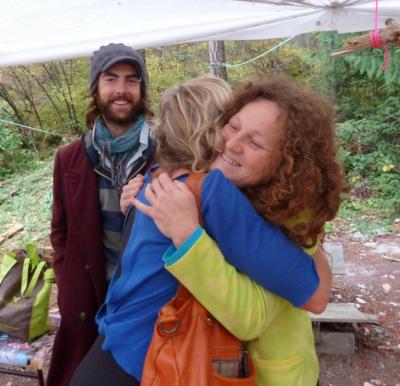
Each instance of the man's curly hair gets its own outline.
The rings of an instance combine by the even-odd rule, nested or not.
[[[314,246],[319,238],[323,238],[325,222],[333,219],[340,206],[340,194],[343,188],[343,174],[336,157],[337,149],[334,131],[335,125],[335,114],[331,104],[318,94],[297,84],[285,76],[279,75],[265,79],[246,83],[235,92],[233,101],[226,109],[222,118],[222,124],[227,123],[232,116],[248,103],[260,98],[277,103],[283,112],[283,135],[280,142],[281,152],[281,159],[274,173],[264,184],[245,189],[245,192],[256,208],[270,223],[280,226],[291,239],[299,245],[307,248]],[[302,223],[289,227],[287,222],[298,214],[310,212],[310,219],[301,217]]]

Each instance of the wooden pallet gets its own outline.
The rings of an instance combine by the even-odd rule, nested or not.
[[[350,332],[322,331],[321,328],[321,324],[338,323],[348,323],[356,326],[359,323],[366,323],[379,324],[378,317],[375,315],[367,314],[363,313],[356,308],[354,303],[330,303],[325,311],[318,315],[310,313],[311,321],[312,319],[317,352],[321,354],[350,355],[354,353],[355,349],[355,340],[354,333]]]
[[[357,309],[354,303],[329,303],[326,309],[323,313],[319,314],[314,314],[310,313],[311,321],[321,323],[321,322],[330,323],[350,323],[354,324],[361,323],[365,323],[380,324],[376,315],[367,314],[363,313]]]

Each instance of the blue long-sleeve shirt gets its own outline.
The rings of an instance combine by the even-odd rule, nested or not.
[[[201,196],[203,217],[206,231],[215,239],[228,262],[267,289],[281,296],[297,306],[306,302],[319,285],[319,279],[312,259],[302,249],[291,243],[278,227],[268,224],[256,211],[244,195],[217,169],[207,175],[203,182]],[[145,358],[159,310],[175,295],[178,284],[177,280],[164,269],[162,257],[172,242],[163,236],[149,217],[137,211],[129,239],[121,260],[121,268],[118,275],[114,274],[110,284],[106,299],[97,316],[100,334],[104,335],[103,349],[111,352],[118,363],[128,373],[140,380]],[[145,175],[145,185],[137,198],[147,203],[144,197],[144,188],[150,181],[150,175]]]

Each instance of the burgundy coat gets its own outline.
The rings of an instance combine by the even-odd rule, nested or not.
[[[53,208],[51,226],[51,242],[55,252],[54,267],[58,289],[58,303],[61,315],[61,323],[55,339],[48,377],[47,386],[67,386],[77,366],[92,345],[97,336],[97,326],[94,318],[99,307],[104,301],[106,290],[105,260],[102,250],[102,230],[97,177],[85,152],[83,141],[79,140],[62,148],[57,152],[54,165],[53,186]]]

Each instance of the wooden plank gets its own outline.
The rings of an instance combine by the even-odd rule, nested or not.
[[[318,354],[339,355],[353,355],[355,351],[355,337],[353,333],[347,332],[335,332],[321,331],[319,335],[319,340],[316,346],[316,350]]]
[[[392,257],[387,256],[383,256],[383,258],[389,260],[397,262],[400,262],[400,259],[399,259]]]
[[[380,324],[376,315],[365,314],[361,312],[356,308],[354,303],[329,303],[325,311],[321,314],[317,314],[309,313],[310,317],[313,322],[321,322],[344,323],[367,323]]]
[[[23,226],[20,224],[16,224],[7,230],[7,231],[0,235],[0,244],[1,244],[6,240],[10,238],[23,229]]]
[[[343,247],[341,243],[331,243],[325,242],[323,245],[323,249],[324,249],[331,264],[333,274],[339,275],[343,275],[346,273],[345,270],[345,265],[344,258]]]

